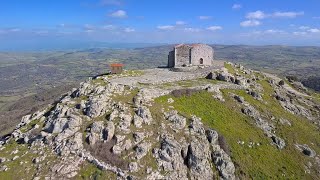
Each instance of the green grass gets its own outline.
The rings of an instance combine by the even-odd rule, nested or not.
[[[132,104],[133,102],[133,98],[138,94],[139,90],[138,89],[128,90],[128,89],[123,92],[125,93],[117,94],[113,94],[112,99],[118,102],[126,103],[128,104]]]
[[[144,75],[144,72],[140,70],[124,70],[122,74],[120,75],[127,76],[140,76]]]
[[[284,138],[289,145],[283,150],[278,150],[275,146],[270,144],[271,140],[265,136],[263,132],[253,124],[253,120],[245,116],[240,112],[240,108],[231,97],[225,96],[226,101],[222,103],[212,98],[212,94],[207,92],[200,92],[188,97],[173,98],[174,100],[173,107],[186,116],[195,115],[202,118],[205,125],[216,130],[225,137],[231,150],[232,158],[236,165],[236,174],[242,178],[265,179],[305,179],[318,178],[313,171],[312,175],[305,174],[303,164],[308,161],[303,155],[294,148],[293,141],[297,141],[300,143],[306,143],[310,145],[310,142],[314,142],[319,145],[319,134],[313,125],[303,120],[294,121],[294,124],[291,129],[287,127],[280,127],[279,135]],[[261,143],[261,146],[250,148],[246,145],[240,145],[236,142],[240,140],[246,143],[250,142]],[[157,102],[166,104],[167,99],[171,96],[164,96],[156,99]],[[276,102],[271,101],[270,106],[274,105]],[[253,101],[254,99],[248,99],[245,97],[247,101]],[[278,112],[285,113],[284,111],[278,110]],[[273,110],[275,110],[280,107],[274,107]]]
[[[228,71],[229,73],[233,74],[237,73],[236,72],[232,65],[231,65],[226,62],[225,61],[224,66]]]
[[[36,171],[36,166],[32,161],[33,158],[38,157],[38,155],[33,153],[33,151],[29,149],[28,145],[20,144],[18,144],[14,141],[12,141],[5,145],[5,149],[1,150],[0,153],[0,157],[6,157],[7,161],[1,164],[2,165],[6,165],[9,169],[8,171],[4,172],[0,172],[0,179],[6,180],[21,179],[33,179],[35,175]],[[47,155],[46,159],[38,164],[41,164],[42,168],[41,173],[40,171],[40,176],[46,175],[47,171],[48,172],[51,165],[54,164],[56,159],[54,154],[49,150],[48,149],[44,149],[44,151]],[[10,154],[17,149],[20,151],[16,154]],[[15,156],[19,156],[19,158],[13,161],[11,160]],[[21,165],[20,162],[24,162]],[[9,158],[10,161],[8,161]]]
[[[36,124],[38,124],[40,120],[38,119],[34,119],[36,120],[33,120],[28,124],[20,129],[22,133],[24,133],[28,131],[33,128]],[[40,127],[41,129],[41,126]]]
[[[98,84],[104,86],[107,84],[103,79],[97,78],[98,79],[93,79],[92,82],[94,84]]]
[[[190,87],[200,86],[210,84],[216,84],[220,82],[216,80],[212,80],[203,78],[198,78],[200,79],[188,80],[173,82],[164,83],[158,86],[162,87],[160,88],[165,88],[176,87],[178,86],[187,88]]]
[[[117,177],[115,173],[109,171],[101,170],[94,165],[90,163],[86,162],[83,164],[82,165],[78,175],[73,179],[80,180],[99,180],[112,179],[116,179],[116,177]]]

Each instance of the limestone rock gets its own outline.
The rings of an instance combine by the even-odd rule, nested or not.
[[[104,132],[105,136],[104,138],[106,141],[110,141],[113,137],[115,132],[115,126],[113,122],[112,121],[108,121],[110,122],[107,122],[107,125],[104,130],[105,134]]]
[[[145,137],[146,136],[144,132],[135,132],[133,135],[133,137],[135,141],[135,143],[138,143],[142,141]]]
[[[136,112],[137,115],[142,118],[144,123],[150,125],[150,124],[152,121],[152,116],[150,111],[147,107],[143,106],[140,106]]]
[[[295,147],[305,155],[310,157],[314,157],[316,156],[316,152],[309,147],[309,146],[305,144],[301,145],[299,144],[295,144]]]
[[[4,157],[0,157],[0,164],[6,162],[6,158]]]
[[[198,138],[193,138],[188,148],[187,157],[187,163],[188,167],[190,170],[190,178],[193,179],[197,179],[200,177],[204,179],[213,179],[214,175],[213,174],[211,165],[209,160],[211,160],[210,148],[209,144],[202,140],[196,139]]]
[[[187,179],[187,172],[188,170],[184,163],[184,159],[187,155],[187,151],[185,151],[185,157],[181,157],[181,152],[184,148],[175,140],[171,137],[166,135],[162,138],[161,143],[161,145],[160,149],[155,148],[154,150],[153,148],[153,155],[157,160],[158,166],[163,169],[170,172],[169,176],[166,178],[171,179]]]
[[[112,147],[112,152],[115,154],[120,154],[123,152],[121,151],[128,150],[132,147],[132,143],[130,139],[128,139],[124,141],[121,141]]]
[[[243,97],[242,96],[234,95],[234,99],[238,101],[240,103],[244,103],[245,102]]]
[[[236,179],[235,176],[235,167],[229,156],[218,146],[213,146],[214,150],[212,153],[212,155],[213,161],[216,166],[217,170],[218,169],[220,177],[223,179],[228,180],[232,180]]]
[[[1,166],[0,167],[0,172],[3,172],[4,170],[4,172],[9,170],[9,168],[5,165]]]
[[[140,128],[142,127],[143,119],[139,116],[135,114],[133,118],[133,123],[135,127]]]
[[[217,74],[217,78],[215,79],[222,81],[224,81],[234,83],[235,81],[235,77],[231,74],[230,74],[226,68],[222,68],[222,71]]]
[[[215,131],[211,129],[210,129],[206,131],[206,133],[209,143],[210,143],[214,145],[218,143],[218,133]]]
[[[145,142],[143,142],[139,144],[134,148],[136,156],[136,160],[137,158],[138,160],[145,156],[147,154],[151,147],[151,143]]]
[[[138,163],[136,162],[133,162],[129,163],[129,171],[132,172],[137,172],[139,168]]]
[[[180,115],[179,115],[177,111],[172,111],[168,113],[165,113],[165,116],[168,121],[172,122],[172,128],[175,129],[183,129],[185,127],[186,123],[186,118]]]
[[[270,138],[272,138],[273,142],[279,149],[283,149],[286,145],[285,141],[282,139],[274,135]]]
[[[86,110],[85,111],[86,115],[92,118],[97,117],[104,115],[107,111],[109,108],[110,110],[110,105],[109,98],[105,95],[100,95],[96,97],[92,97],[91,100],[90,98],[86,106]]]

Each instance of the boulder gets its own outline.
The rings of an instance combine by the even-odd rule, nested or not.
[[[214,80],[218,77],[217,76],[215,72],[210,72],[206,77],[206,79],[210,79]]]
[[[135,114],[133,118],[133,123],[135,127],[140,128],[142,127],[143,119],[139,116]]]
[[[2,157],[0,157],[0,164],[6,162],[6,158]]]
[[[90,99],[86,105],[86,107],[85,111],[86,115],[92,118],[98,117],[104,115],[107,111],[107,110],[111,108],[110,105],[109,98],[105,95],[98,95],[100,96],[90,98]]]
[[[213,162],[219,172],[221,179],[228,180],[232,180],[236,179],[235,176],[235,167],[231,159],[228,154],[227,154],[218,146],[213,146],[214,150],[212,153]]]
[[[213,144],[214,145],[218,143],[218,133],[215,131],[211,129],[207,129],[209,130],[206,130],[207,140],[208,138],[209,143]]]
[[[187,145],[185,149],[180,143],[179,143],[170,136],[168,135],[164,135],[160,141],[161,143],[160,149],[154,148],[153,151],[153,155],[157,160],[158,167],[165,170],[170,172],[166,178],[169,179],[188,179],[188,178],[187,174],[188,170],[184,163],[185,159],[187,156]],[[183,152],[184,156],[181,156]]]
[[[91,125],[90,132],[88,135],[88,140],[89,144],[93,145],[98,141],[102,140],[103,139],[104,127],[104,122],[102,121],[97,121],[95,122]]]
[[[136,159],[138,159],[138,160],[144,157],[148,152],[151,147],[151,143],[145,142],[143,142],[139,144],[134,148],[136,155]]]
[[[168,121],[172,122],[172,126],[170,126],[174,129],[183,129],[186,125],[186,118],[180,115],[179,115],[177,111],[172,111],[168,113],[165,113],[165,116]]]
[[[139,168],[138,163],[136,162],[130,162],[129,165],[129,171],[132,172],[137,172]]]
[[[140,106],[136,112],[137,115],[142,118],[144,123],[150,125],[150,124],[152,121],[152,116],[150,111],[147,107],[143,106]]]
[[[0,167],[0,172],[4,172],[9,170],[9,168],[5,165],[1,166]]]
[[[271,138],[273,142],[278,148],[279,149],[283,149],[286,145],[285,141],[282,139],[274,135],[271,137]]]
[[[133,135],[133,136],[135,143],[138,143],[142,141],[145,137],[145,133],[143,132],[135,132]]]
[[[113,122],[111,121],[109,121],[104,129],[104,137],[105,135],[104,139],[107,141],[109,141],[113,138],[115,131],[115,126]]]
[[[200,177],[203,179],[213,179],[214,177],[211,164],[209,160],[211,160],[210,147],[208,143],[206,141],[200,140],[196,138],[192,138],[190,145],[188,146],[188,150],[186,159],[187,165],[190,171],[190,179],[197,179]]]
[[[299,144],[295,144],[295,147],[305,155],[310,157],[314,157],[316,156],[316,152],[309,147],[309,146],[305,144],[301,145]]]
[[[243,97],[242,96],[234,95],[234,99],[236,100],[240,103],[244,103],[245,101]]]

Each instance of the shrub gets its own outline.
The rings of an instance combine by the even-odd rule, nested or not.
[[[231,156],[231,152],[228,144],[224,136],[220,134],[219,134],[218,138],[218,142],[221,148],[230,156]]]
[[[114,144],[115,146],[115,140],[113,139],[108,142],[104,142],[100,141],[96,142],[94,145],[90,145],[86,144],[86,149],[88,149],[92,154],[92,155],[96,157],[100,160],[112,165],[119,167],[123,169],[127,169],[128,167],[128,163],[123,160],[117,155],[112,153],[112,148]]]

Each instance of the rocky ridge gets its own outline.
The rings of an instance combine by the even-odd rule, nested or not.
[[[285,110],[293,114],[305,117],[319,126],[319,106],[307,95],[297,91],[290,87],[285,87],[279,83],[282,79],[266,74],[261,74],[239,65],[229,63],[228,65],[239,70],[232,73],[226,68],[216,69],[210,71],[206,70],[193,75],[184,76],[184,72],[173,72],[157,82],[155,77],[147,74],[142,76],[143,84],[133,77],[119,76],[102,76],[81,83],[79,89],[74,89],[61,98],[59,102],[31,115],[24,116],[11,135],[0,142],[0,148],[4,149],[12,142],[18,142],[38,151],[46,148],[54,155],[59,157],[60,161],[51,166],[46,174],[41,174],[43,168],[39,167],[31,178],[38,179],[43,177],[47,179],[72,178],[78,175],[82,164],[87,161],[102,170],[112,172],[120,179],[213,179],[218,177],[222,179],[237,179],[236,166],[230,153],[220,141],[223,136],[213,129],[203,124],[201,118],[194,115],[189,117],[176,110],[174,106],[158,107],[155,101],[159,97],[171,94],[175,90],[183,89],[183,86],[162,86],[166,83],[173,83],[184,80],[191,80],[205,77],[210,80],[218,80],[219,83],[205,83],[187,88],[193,91],[208,91],[216,99],[224,103],[226,97],[223,89],[244,91],[258,101],[263,102],[262,95],[266,92],[259,82],[259,78],[269,78],[269,83],[274,89],[273,98],[277,99]],[[242,96],[232,93],[228,93],[239,105],[243,114],[253,119],[257,128],[261,129],[270,140],[270,144],[281,150],[286,147],[286,140],[277,134],[277,128],[271,117],[263,114]],[[303,145],[296,143],[295,148],[304,154],[319,161],[319,155],[307,145]],[[41,153],[32,160],[35,165],[48,159],[46,153]],[[0,157],[0,171],[6,172],[11,169],[3,164],[7,161],[5,157]],[[174,99],[168,98],[168,105],[174,103]],[[282,119],[283,124],[291,124],[288,120]],[[19,160],[18,156],[11,161]],[[149,86],[148,78],[151,82]]]

